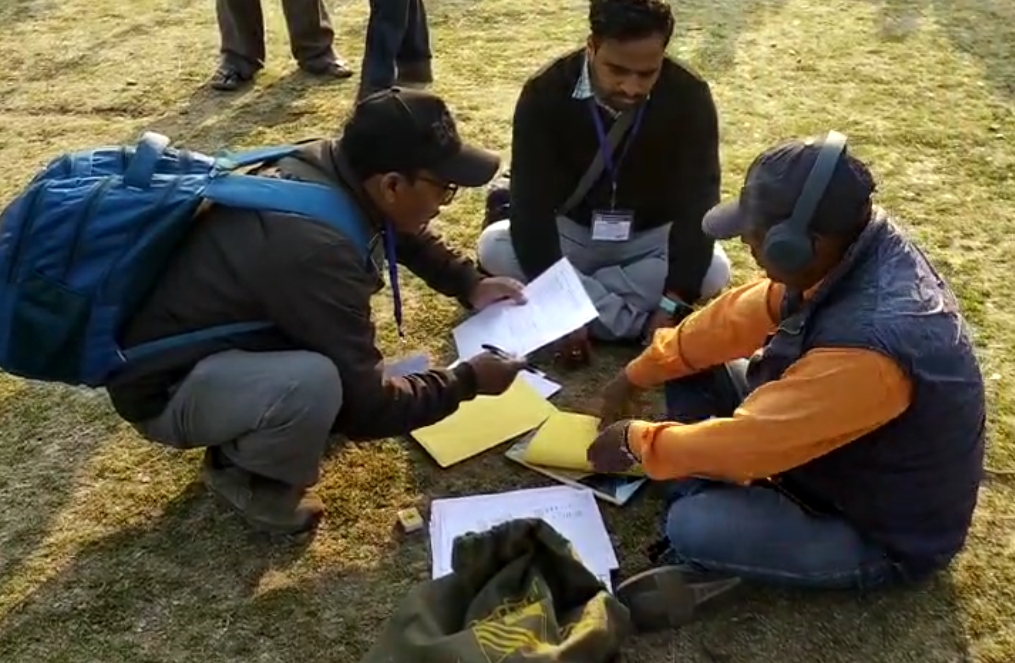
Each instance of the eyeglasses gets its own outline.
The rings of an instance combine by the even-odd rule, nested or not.
[[[442,191],[442,197],[439,203],[442,207],[448,205],[454,200],[459,188],[457,184],[445,182],[428,177],[424,175],[418,175],[417,179],[425,181],[441,189]]]

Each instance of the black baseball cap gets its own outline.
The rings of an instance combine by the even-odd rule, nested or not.
[[[455,122],[446,104],[440,97],[424,91],[390,88],[367,96],[358,103],[343,130],[340,145],[343,153],[362,176],[388,172],[410,172],[424,169],[449,183],[464,187],[480,187],[490,182],[499,170],[500,158],[494,153],[463,143],[459,136]]]
[[[702,222],[703,232],[713,239],[724,240],[742,235],[752,229],[766,229],[791,216],[824,143],[826,137],[787,141],[767,150],[757,157],[749,167],[738,199],[719,204],[706,213]],[[810,228],[817,232],[845,231],[855,225],[868,205],[875,186],[872,175],[866,166],[844,149],[835,166],[828,184],[819,200]]]

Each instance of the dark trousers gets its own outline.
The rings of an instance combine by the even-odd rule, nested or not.
[[[376,89],[390,87],[395,84],[397,64],[428,62],[432,58],[426,14],[422,0],[370,0],[370,11],[363,62],[362,81],[367,87]]]
[[[247,77],[264,67],[265,58],[264,23],[260,0],[216,0],[217,17],[220,31],[222,60],[224,65],[234,68]],[[281,0],[287,23],[292,54],[301,66],[313,68],[334,61],[335,57],[332,47],[334,34],[323,0]]]

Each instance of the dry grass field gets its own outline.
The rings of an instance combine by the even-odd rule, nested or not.
[[[1010,0],[673,0],[679,20],[671,54],[690,62],[711,81],[722,115],[724,191],[732,194],[752,156],[774,140],[836,128],[850,135],[854,151],[871,162],[880,182],[880,202],[896,213],[954,284],[975,331],[990,392],[990,464],[969,546],[950,571],[925,588],[865,597],[756,590],[679,632],[630,640],[623,659],[645,663],[939,663],[1015,661],[1015,479],[1005,472],[1015,471],[1015,308],[1009,299],[1015,260],[1015,6]],[[257,538],[207,496],[197,481],[200,454],[174,452],[146,443],[116,418],[104,395],[0,378],[0,662],[356,662],[402,595],[430,570],[425,536],[400,536],[394,528],[396,510],[438,497],[544,484],[544,480],[508,462],[499,450],[442,472],[418,447],[396,440],[342,446],[328,461],[320,489],[330,513],[317,537],[302,548]],[[0,0],[0,202],[14,194],[43,162],[63,151],[96,144],[132,142],[143,129],[156,129],[197,150],[253,146],[335,133],[348,110],[357,81],[324,85],[294,70],[278,2],[264,2],[270,30],[270,62],[255,87],[232,96],[213,95],[202,85],[216,62],[217,42],[212,3],[193,0]],[[538,66],[584,40],[587,4],[578,0],[427,0],[436,52],[436,90],[449,100],[467,137],[509,155],[510,117],[520,83]],[[448,360],[456,306],[409,281],[406,308],[407,341],[399,344],[384,296],[378,299],[378,323],[385,349],[392,357],[421,349]],[[659,504],[646,493],[625,509],[603,506],[626,573],[646,565],[642,547],[655,537]],[[481,225],[482,195],[464,194],[436,223],[449,241],[470,251]],[[627,357],[610,349],[580,374],[555,374],[566,384],[561,403],[580,407]],[[358,66],[367,11],[366,2],[331,1],[340,51]],[[731,245],[738,282],[754,273],[746,253]]]

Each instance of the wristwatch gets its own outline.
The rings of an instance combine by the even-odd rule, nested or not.
[[[676,321],[681,320],[693,311],[693,307],[678,299],[662,296],[659,302],[659,308]]]

